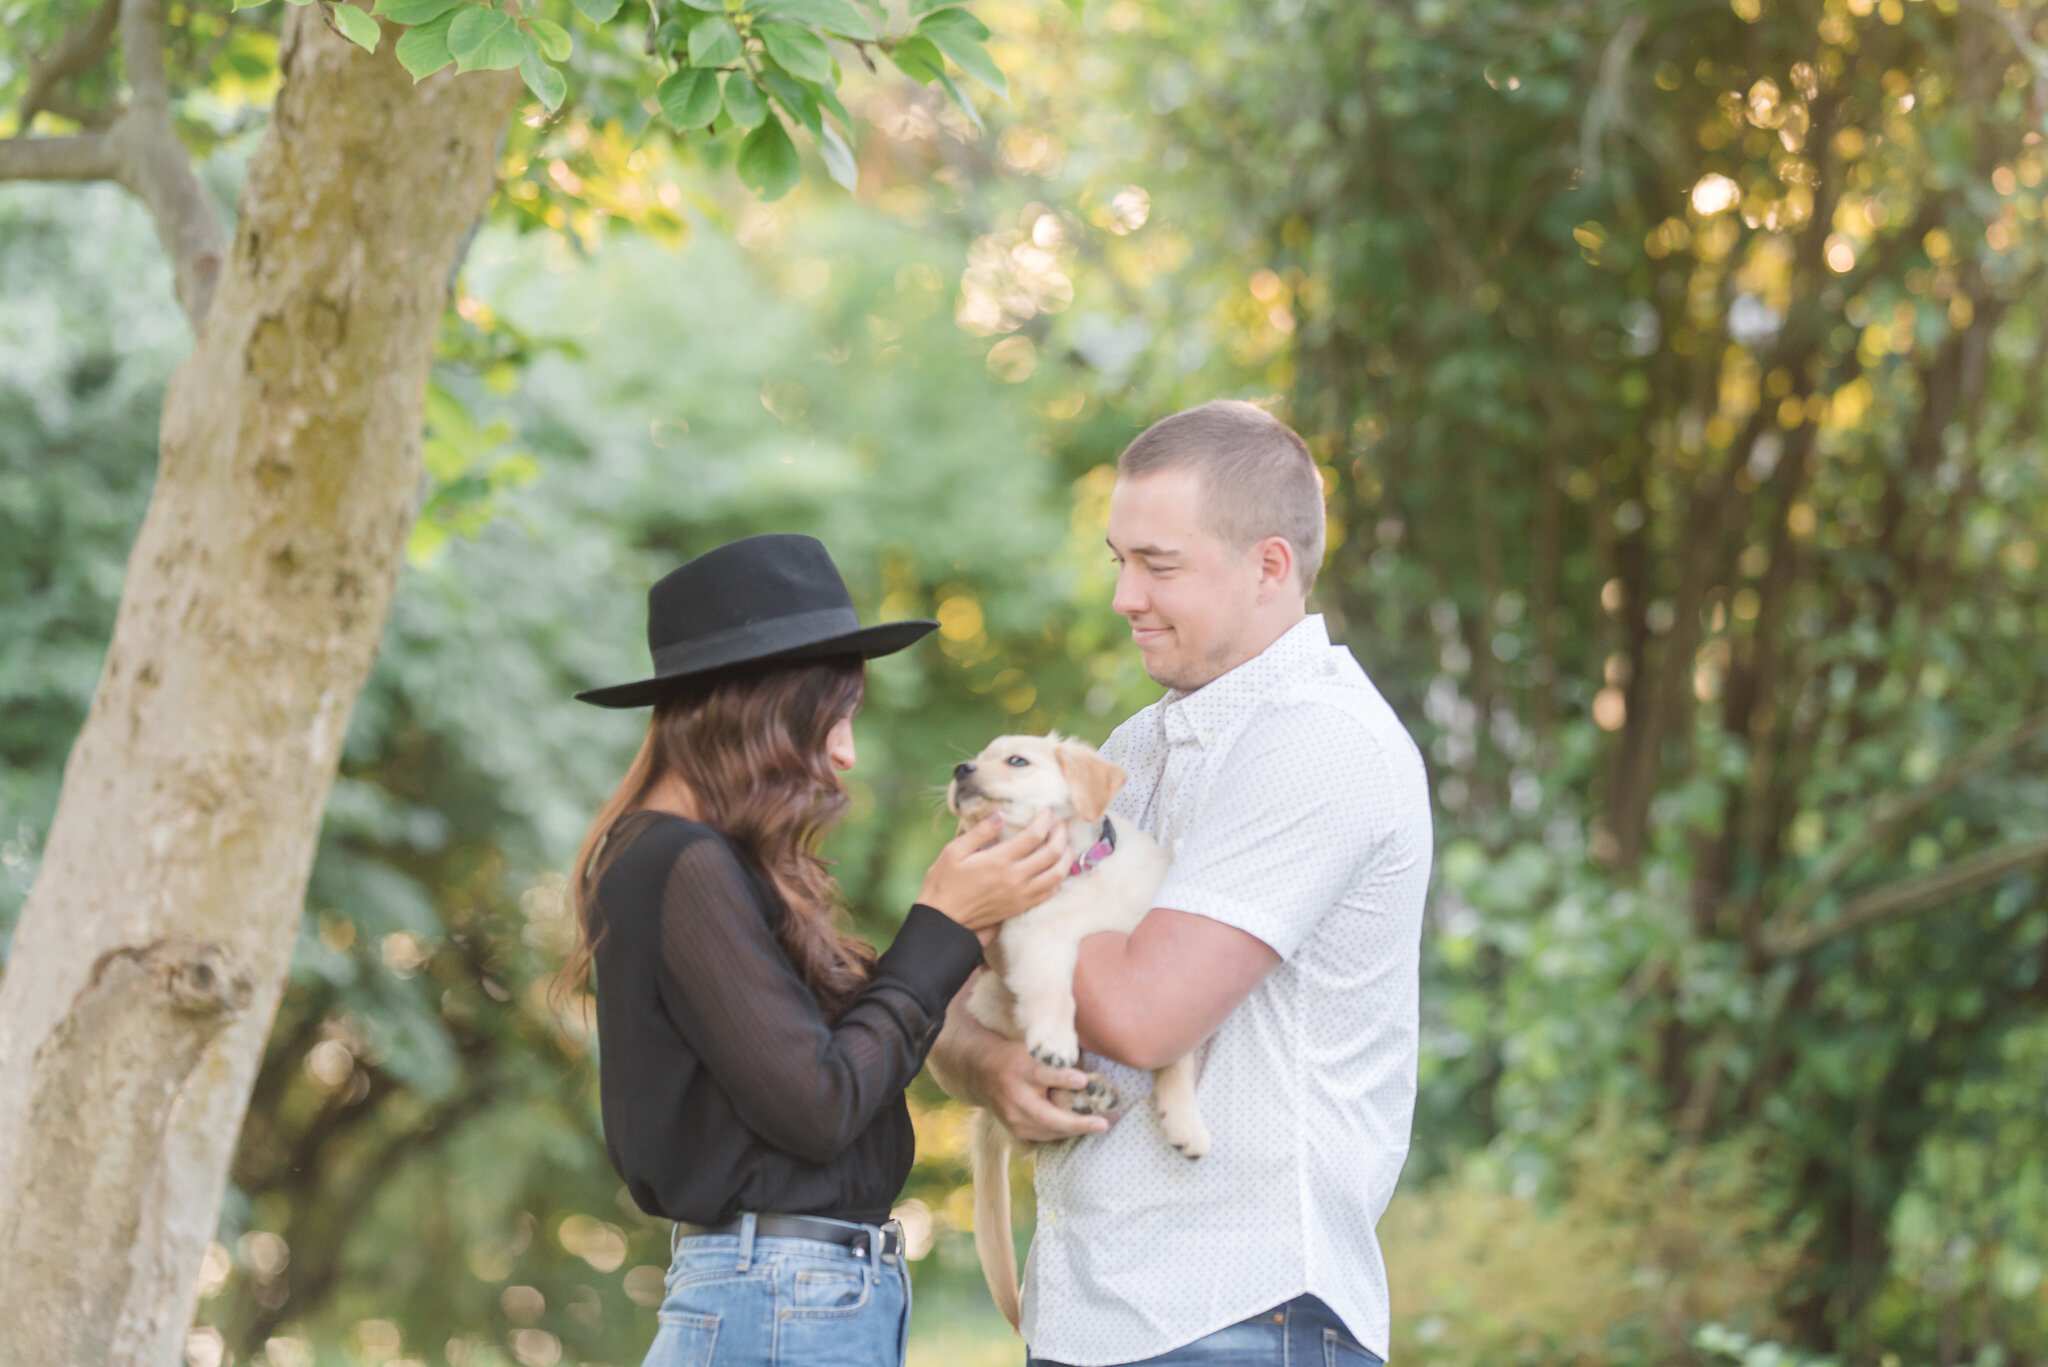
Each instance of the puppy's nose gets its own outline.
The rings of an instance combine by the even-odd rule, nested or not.
[[[977,766],[971,762],[964,762],[954,766],[953,775],[956,780],[964,780],[974,773]]]

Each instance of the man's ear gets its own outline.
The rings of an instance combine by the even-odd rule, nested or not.
[[[1126,771],[1102,757],[1092,748],[1078,741],[1062,740],[1055,745],[1055,754],[1068,784],[1073,807],[1081,819],[1092,821],[1102,819],[1111,801],[1127,780]]]
[[[1267,602],[1285,592],[1299,588],[1296,551],[1291,542],[1277,535],[1268,537],[1253,547],[1251,553],[1258,558],[1260,575],[1258,602]]]

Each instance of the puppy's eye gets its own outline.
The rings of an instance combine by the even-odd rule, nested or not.
[[[1022,755],[1013,755],[1008,758],[1007,762],[1014,767],[1027,767],[1030,761]]]

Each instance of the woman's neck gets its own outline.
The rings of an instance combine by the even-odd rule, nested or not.
[[[670,772],[648,789],[639,802],[638,809],[658,811],[680,816],[693,821],[702,819],[694,793],[678,774]]]

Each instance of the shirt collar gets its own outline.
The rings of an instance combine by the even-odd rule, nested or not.
[[[1236,718],[1283,683],[1315,669],[1331,646],[1322,614],[1309,614],[1269,645],[1264,651],[1192,692],[1171,689],[1162,702],[1161,715],[1168,739],[1177,743],[1191,741],[1207,747]]]

